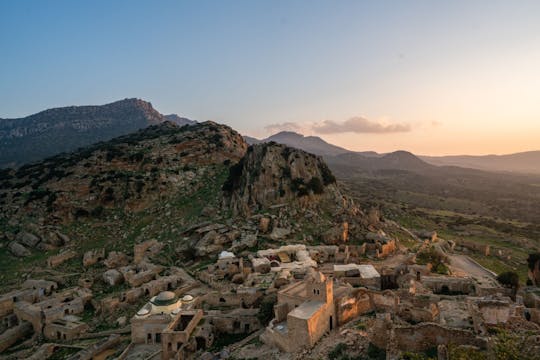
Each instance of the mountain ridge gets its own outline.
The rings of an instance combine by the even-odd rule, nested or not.
[[[48,109],[22,118],[0,119],[0,167],[12,167],[39,160],[59,153],[72,151],[79,148],[127,134],[149,126],[168,121],[189,123],[191,120],[170,115],[165,116],[155,110],[150,102],[135,98],[128,98],[102,105],[68,106]]]
[[[399,154],[404,155],[402,151],[411,155],[423,162],[433,166],[452,166],[494,172],[512,172],[526,174],[540,174],[540,150],[535,150],[509,154],[497,155],[456,155],[436,156],[418,155],[408,151],[400,150],[388,153],[378,153],[374,151],[354,151],[329,143],[321,138],[316,136],[305,136],[299,133],[288,131],[283,131],[262,139],[258,139],[244,135],[244,138],[248,144],[254,144],[272,141],[301,149],[321,156],[330,157],[334,156],[339,157],[345,154],[353,154],[362,156],[368,158],[374,158],[381,159],[390,154]],[[415,160],[410,162],[418,167],[419,161]],[[390,163],[387,158],[385,162]]]

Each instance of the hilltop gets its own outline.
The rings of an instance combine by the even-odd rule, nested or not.
[[[152,107],[151,103],[138,99],[131,98],[118,101],[109,104],[98,106],[73,106],[49,109],[23,118],[11,119],[0,119],[0,168],[18,166],[64,152],[69,152],[94,143],[107,140],[136,131],[145,127],[158,124],[168,120],[180,124],[194,124],[192,120],[181,118],[176,115],[162,115]]]

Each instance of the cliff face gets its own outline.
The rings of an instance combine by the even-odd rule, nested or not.
[[[237,164],[231,168],[229,176],[224,186],[226,201],[234,213],[246,214],[276,205],[293,202],[317,203],[324,199],[339,202],[342,198],[333,175],[321,158],[297,149],[274,143],[265,143],[250,146],[245,157]]]
[[[24,118],[14,119],[0,119],[0,167],[17,166],[63,152],[67,152],[101,141],[105,141],[115,137],[131,133],[145,127],[163,122],[165,118],[153,108],[150,103],[139,99],[127,99],[100,106],[74,106],[50,109]]]

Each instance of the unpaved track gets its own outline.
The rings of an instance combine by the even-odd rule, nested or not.
[[[493,280],[495,277],[493,273],[471,260],[468,256],[464,255],[457,255],[448,255],[452,267],[461,271],[464,273],[477,278],[485,278]]]

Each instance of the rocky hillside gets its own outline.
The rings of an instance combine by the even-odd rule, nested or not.
[[[68,152],[101,141],[105,141],[123,135],[131,133],[142,128],[169,120],[155,110],[149,102],[137,99],[127,99],[100,106],[74,106],[50,109],[20,119],[0,119],[0,168],[17,166],[64,152]],[[187,123],[192,121],[174,116],[171,120],[178,122]]]
[[[46,269],[45,262],[48,257],[67,251],[76,252],[80,258],[83,252],[99,248],[130,253],[134,243],[154,239],[165,245],[157,261],[167,265],[193,264],[226,250],[241,254],[249,249],[276,246],[291,243],[319,244],[362,243],[369,232],[383,229],[387,234],[390,229],[375,212],[365,215],[350,199],[343,195],[333,175],[321,158],[303,151],[274,143],[261,144],[248,147],[241,135],[229,127],[210,122],[180,127],[168,121],[67,154],[54,156],[37,163],[0,171],[0,280],[7,284],[13,283],[32,266],[34,272]],[[79,272],[80,261],[75,259],[64,271]]]

